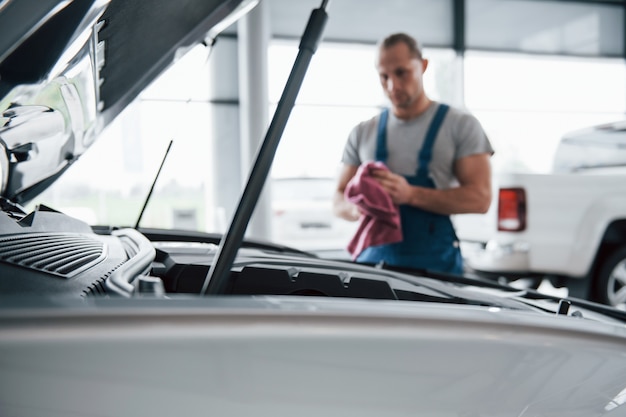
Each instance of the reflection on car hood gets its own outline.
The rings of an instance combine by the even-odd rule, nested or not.
[[[116,0],[44,0],[35,2],[12,1],[0,3],[0,26],[3,32],[0,47],[0,195],[17,203],[29,202],[67,169],[95,140],[100,132],[148,85],[176,59],[178,52],[203,41],[210,43],[214,36],[241,13],[248,10],[259,0],[183,0],[174,2],[165,0],[138,1]]]
[[[94,299],[92,304],[65,303],[27,309],[0,304],[0,350],[6,360],[0,362],[3,381],[0,402],[9,415],[42,415],[32,411],[45,410],[45,415],[94,415],[106,417],[133,415],[163,416],[177,414],[188,416],[364,416],[519,417],[542,416],[564,417],[625,416],[624,328],[572,319],[467,306],[375,300],[325,299],[310,297],[260,296],[158,300]]]

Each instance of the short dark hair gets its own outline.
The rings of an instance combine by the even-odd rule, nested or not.
[[[385,37],[379,44],[380,49],[386,49],[393,46],[397,44],[404,43],[409,49],[410,54],[415,58],[422,60],[422,52],[421,48],[416,39],[409,35],[405,33],[395,33]]]

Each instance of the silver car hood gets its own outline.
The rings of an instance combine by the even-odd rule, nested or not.
[[[133,300],[102,300],[97,309],[83,304],[70,308],[12,309],[0,306],[0,381],[0,403],[5,415],[96,416],[328,416],[547,417],[626,416],[626,362],[624,358],[624,327],[567,317],[444,304],[391,301],[267,296],[254,298],[209,298],[187,299],[176,307],[176,300]]]

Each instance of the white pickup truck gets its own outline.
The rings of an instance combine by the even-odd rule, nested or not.
[[[539,279],[549,278],[554,287],[567,287],[570,296],[589,299],[626,309],[626,121],[576,131],[564,136],[555,155],[553,172],[546,174],[500,174],[494,177],[494,202],[486,215],[458,215],[454,219],[458,234],[462,242],[467,267],[480,275],[504,279],[527,277]]]

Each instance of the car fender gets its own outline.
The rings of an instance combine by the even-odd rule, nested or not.
[[[606,233],[610,226],[615,222],[626,218],[626,196],[622,195],[614,195],[605,197],[592,203],[589,207],[581,221],[577,226],[575,238],[572,245],[568,263],[573,271],[572,275],[588,274],[599,255],[602,243]]]

